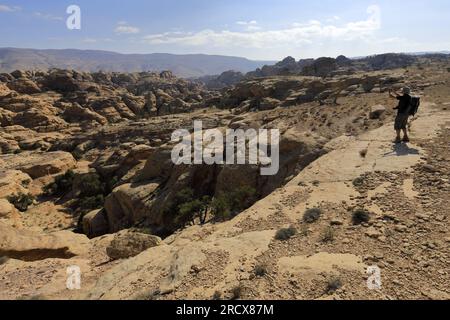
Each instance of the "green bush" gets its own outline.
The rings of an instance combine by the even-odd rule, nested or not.
[[[211,204],[211,209],[212,213],[216,220],[222,221],[227,220],[235,215],[240,212],[250,207],[257,199],[256,194],[256,190],[248,186],[241,186],[235,190],[227,193],[224,193],[214,198]]]
[[[79,189],[81,190],[80,197],[80,198],[89,197],[94,197],[101,194],[104,195],[105,191],[105,185],[101,180],[99,175],[95,173],[96,174],[90,174],[84,175],[80,178],[79,185]]]
[[[256,191],[255,189],[248,186],[242,186],[233,191],[229,193],[228,192],[228,196],[232,211],[241,211],[246,209],[252,205],[256,200],[255,193],[256,195]]]
[[[44,194],[51,196],[59,196],[64,194],[72,190],[73,181],[75,176],[75,174],[72,170],[68,170],[65,174],[58,176],[55,178],[54,182],[49,184],[44,187]]]
[[[450,72],[450,67],[446,69],[448,70],[446,71]]]
[[[12,204],[13,204],[16,209],[22,212],[23,212],[27,211],[28,207],[33,203],[35,199],[31,194],[26,194],[20,193],[17,195],[13,195],[8,197],[7,200]]]
[[[296,234],[297,232],[296,228],[292,227],[287,228],[283,228],[277,231],[275,238],[277,240],[284,241],[288,240]]]
[[[228,220],[231,216],[231,212],[230,205],[225,196],[220,196],[218,197],[213,199],[211,205],[211,212],[215,219],[219,221],[224,221]]]
[[[87,197],[80,198],[78,201],[78,205],[81,210],[85,212],[88,212],[93,210],[102,208],[104,205],[104,198],[103,194],[98,194],[98,195]]]
[[[352,215],[352,221],[354,225],[357,225],[369,222],[370,220],[370,213],[366,210],[362,209],[358,209],[354,211]]]
[[[303,216],[303,221],[307,223],[313,223],[319,220],[320,217],[322,213],[321,209],[317,208],[314,208],[306,210]]]

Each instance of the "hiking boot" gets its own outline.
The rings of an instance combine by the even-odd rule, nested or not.
[[[402,142],[401,138],[396,138],[394,141],[395,144],[400,144]]]
[[[404,137],[402,140],[402,142],[407,143],[411,142],[409,141],[411,140],[407,137]]]

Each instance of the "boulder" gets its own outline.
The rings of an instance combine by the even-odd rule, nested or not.
[[[369,118],[373,120],[378,119],[386,112],[386,108],[382,105],[375,105],[370,108]]]
[[[109,227],[109,232],[113,233],[129,227],[138,222],[146,219],[160,220],[161,218],[153,217],[152,212],[153,202],[151,196],[154,191],[160,186],[156,183],[142,184],[125,184],[118,187],[106,198],[104,206],[106,211],[107,219]]]
[[[85,215],[82,220],[82,224],[83,232],[87,237],[92,238],[98,237],[107,234],[109,230],[109,227],[105,211],[103,210],[94,210]]]
[[[158,246],[161,244],[161,240],[159,237],[142,233],[132,230],[123,230],[115,235],[109,246],[106,249],[106,253],[112,260],[125,259],[133,257],[150,248]]]

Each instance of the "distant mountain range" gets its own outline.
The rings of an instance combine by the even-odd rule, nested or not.
[[[254,70],[267,64],[274,64],[274,61],[253,61],[245,58],[226,56],[197,54],[183,55],[178,55],[162,53],[144,54],[122,54],[108,51],[68,49],[60,50],[47,50],[12,48],[0,48],[0,72],[11,72],[15,70],[45,70],[52,68],[72,69],[80,71],[105,71],[128,72],[155,71],[171,70],[176,75],[182,77],[199,77],[207,75],[216,75],[229,70],[239,71],[244,73]]]

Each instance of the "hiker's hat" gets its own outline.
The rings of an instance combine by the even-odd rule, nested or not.
[[[404,87],[403,90],[403,94],[410,94],[411,93],[411,89],[408,87]]]

